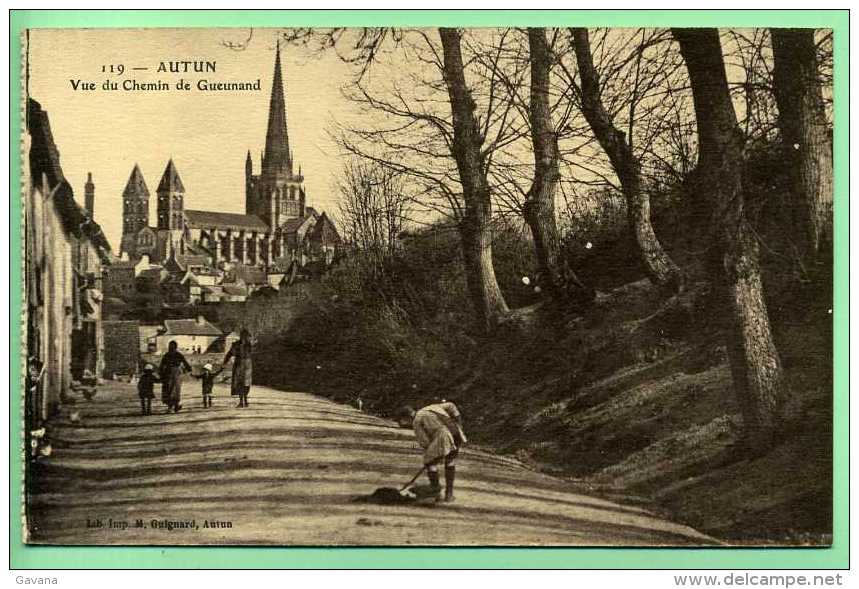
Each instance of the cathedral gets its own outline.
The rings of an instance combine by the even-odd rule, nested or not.
[[[254,174],[254,164],[249,150],[245,163],[245,214],[184,209],[185,188],[173,160],[168,161],[156,190],[157,204],[156,225],[151,227],[149,217],[149,191],[140,168],[135,164],[123,193],[123,225],[120,253],[123,258],[135,260],[147,255],[151,263],[162,264],[172,258],[178,261],[193,260],[198,265],[202,261],[209,267],[222,269],[239,264],[263,268],[282,267],[297,259],[301,264],[309,260],[331,261],[341,245],[341,239],[333,223],[324,212],[320,214],[308,204],[300,166],[295,172],[293,153],[290,149],[279,45],[276,52],[265,144],[258,174]]]

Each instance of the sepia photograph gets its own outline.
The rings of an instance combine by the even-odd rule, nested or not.
[[[827,547],[833,544],[833,29],[772,27],[710,28],[700,27],[443,27],[27,28],[21,35],[21,194],[21,294],[22,536],[26,544],[67,546],[550,547]]]

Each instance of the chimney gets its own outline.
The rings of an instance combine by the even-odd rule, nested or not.
[[[88,172],[87,180],[84,191],[85,197],[85,208],[89,213],[91,217],[94,215],[94,193],[95,187],[92,181],[92,173]]]
[[[196,319],[197,326],[198,325],[204,325],[205,323],[205,319],[202,315],[198,315]]]

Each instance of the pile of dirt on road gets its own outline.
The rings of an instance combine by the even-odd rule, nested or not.
[[[588,491],[627,501],[638,501],[709,534],[736,543],[828,543],[831,537],[831,321],[829,300],[812,301],[794,319],[779,318],[776,335],[787,376],[791,422],[787,436],[772,448],[752,453],[739,448],[740,418],[719,326],[709,321],[707,284],[693,284],[680,296],[667,298],[645,280],[599,294],[596,305],[583,316],[563,316],[539,305],[520,308],[489,337],[441,334],[393,317],[380,317],[371,327],[357,325],[356,315],[342,319],[347,334],[320,324],[320,337],[308,343],[314,332],[300,329],[266,342],[259,354],[260,375],[269,385],[308,390],[353,404],[359,397],[365,410],[389,416],[399,406],[445,398],[455,400],[464,410],[469,436],[475,444],[516,457],[539,470],[578,480]]]

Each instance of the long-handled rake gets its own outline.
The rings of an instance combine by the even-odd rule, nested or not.
[[[401,493],[413,484],[421,475],[427,467],[425,464],[414,476],[413,478],[402,487],[401,487],[399,492]]]

